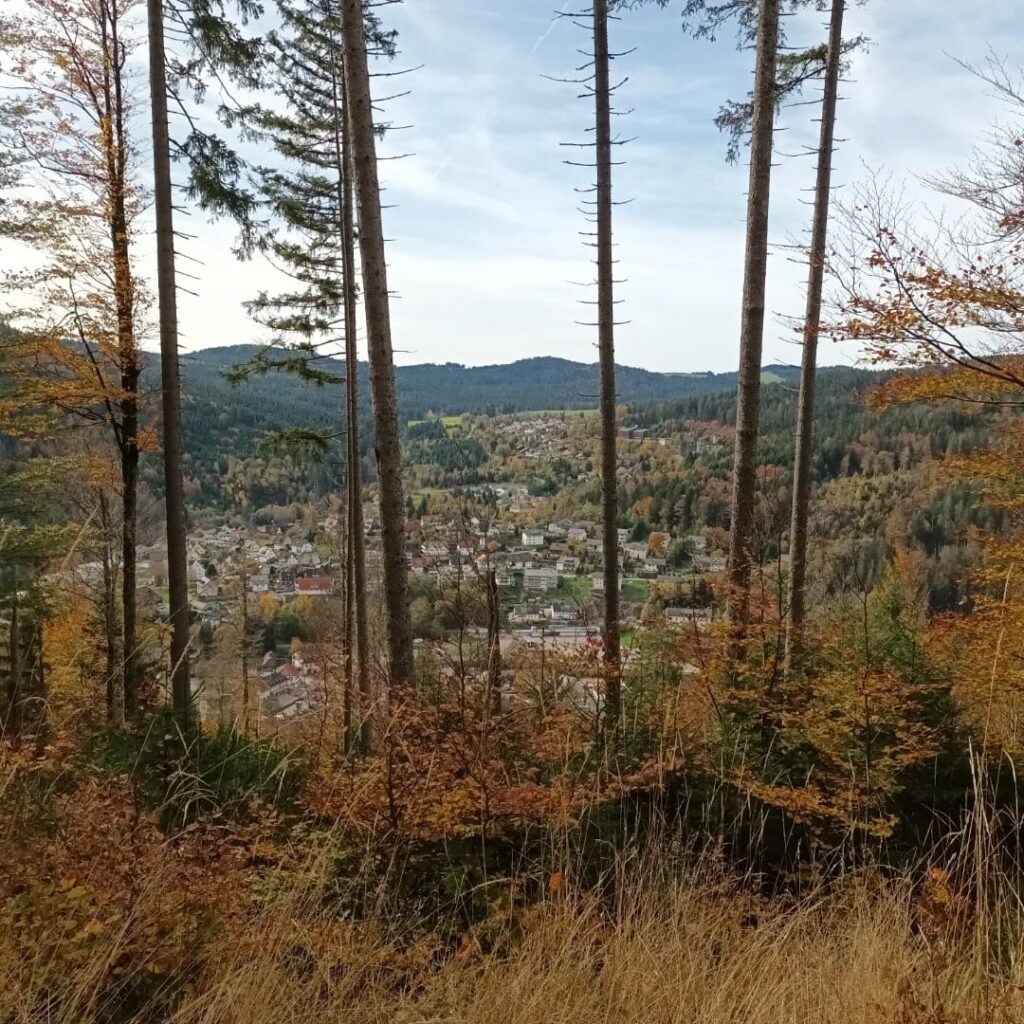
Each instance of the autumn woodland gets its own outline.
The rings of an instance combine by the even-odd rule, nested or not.
[[[850,31],[862,8],[890,17],[883,0],[606,0],[562,5],[540,40],[564,70],[546,83],[548,103],[572,109],[578,133],[537,152],[576,177],[573,206],[593,278],[571,284],[594,358],[577,364],[555,350],[508,365],[471,365],[409,362],[391,267],[404,212],[388,200],[396,133],[417,134],[392,109],[416,85],[422,39],[399,15],[425,0],[10,0],[0,21],[0,1024],[349,1022],[994,1024],[1024,1019],[1024,420],[1024,79],[1013,56],[950,54],[971,90],[998,101],[1001,117],[959,137],[960,162],[930,168],[918,194],[864,165],[837,188],[834,153],[859,150],[842,117],[864,59],[899,63],[899,47]],[[629,73],[646,59],[619,39],[636,18],[660,18],[669,37],[745,63],[730,98],[708,108],[746,213],[731,293],[728,373],[644,371],[629,348],[628,262],[615,234],[630,200],[618,183],[632,141]],[[182,297],[267,265],[277,286],[254,285],[243,307],[253,333],[214,345],[181,326]],[[790,181],[781,118],[809,128],[801,236],[783,245],[772,218]],[[766,341],[781,325],[768,296],[782,259],[800,266],[802,304],[781,324],[798,356],[789,364],[766,362]],[[223,251],[196,242],[196,224],[216,224]],[[455,317],[461,280],[444,286]]]

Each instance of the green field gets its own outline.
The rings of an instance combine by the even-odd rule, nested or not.
[[[449,436],[456,430],[461,428],[463,419],[466,414],[439,416],[439,421],[444,427]],[[421,419],[407,421],[407,428],[413,428],[429,421]]]
[[[584,602],[590,595],[594,583],[588,576],[576,577],[561,577],[558,588],[551,592],[554,600],[576,604]]]
[[[568,603],[575,605],[584,603],[589,597],[593,586],[592,580],[588,577],[561,577],[558,588],[552,590],[528,592],[519,584],[513,587],[501,587],[500,591],[502,603],[507,607],[533,600]]]
[[[642,603],[646,601],[648,595],[650,583],[645,580],[631,580],[623,583],[621,595],[621,599],[626,602],[637,603]]]

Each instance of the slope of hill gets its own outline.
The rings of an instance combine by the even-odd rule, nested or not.
[[[245,345],[202,350],[183,358],[186,434],[192,436],[192,451],[205,446],[205,439],[215,436],[222,447],[226,434],[237,450],[248,451],[259,437],[273,430],[292,425],[337,426],[344,402],[340,385],[316,387],[282,374],[252,379],[236,387],[226,382],[223,371],[250,358],[256,347]],[[458,364],[399,366],[395,376],[401,413],[406,420],[420,419],[429,414],[450,415],[466,412],[482,413],[595,408],[599,386],[598,364],[581,364],[549,356],[484,367],[468,367]],[[670,400],[734,390],[737,381],[734,373],[663,374],[631,367],[618,367],[618,399],[625,404]],[[799,377],[796,367],[774,366],[765,368],[766,381],[794,381]],[[369,420],[369,388],[367,364],[360,364],[361,403],[364,417]],[[344,367],[338,360],[324,359],[320,367],[340,375]],[[155,361],[150,372],[159,373]]]
[[[288,428],[303,427],[337,433],[342,425],[344,398],[340,382],[318,386],[281,372],[251,378],[236,386],[228,382],[224,372],[252,357],[257,346],[243,345],[203,350],[183,357],[183,415],[191,505],[232,508],[244,492],[248,505],[321,497],[336,485],[343,460],[339,449],[319,464],[298,467],[259,449],[261,438]],[[595,407],[599,376],[597,366],[548,357],[482,367],[424,364],[397,368],[396,380],[401,416],[405,422],[419,421],[430,415],[489,414],[544,410],[575,410]],[[715,401],[717,405],[735,395],[736,373],[658,373],[630,367],[618,367],[618,400],[636,409],[637,416],[648,420],[656,407],[666,414],[678,403]],[[368,365],[360,364],[360,418],[366,477],[373,477],[372,426]],[[799,370],[785,365],[764,368],[767,390],[797,384]],[[144,467],[144,477],[153,491],[161,490],[160,471],[154,459]],[[853,375],[865,387],[872,376],[868,371],[839,368],[822,370],[822,374]],[[154,357],[146,370],[148,388],[159,386],[159,363]],[[336,359],[323,359],[318,366],[341,378],[345,366]]]

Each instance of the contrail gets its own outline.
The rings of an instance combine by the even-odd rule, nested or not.
[[[552,34],[560,20],[560,16],[565,14],[573,0],[564,0],[559,12],[554,16],[546,29],[533,44],[530,53],[535,53]],[[453,157],[450,153],[430,176],[431,183],[436,181],[452,162]],[[485,117],[480,117],[474,123],[472,127],[476,127],[484,121]]]
[[[571,0],[565,0],[559,12],[559,14],[552,18],[551,22],[543,34],[535,42],[530,52],[535,53],[551,35],[560,19],[560,15],[565,14],[570,4]]]

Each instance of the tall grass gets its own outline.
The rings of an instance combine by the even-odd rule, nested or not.
[[[99,998],[101,977],[120,956],[116,932],[54,990],[34,990],[32,978],[49,974],[12,935],[0,938],[0,1020],[5,1024],[81,1024],[86,1021],[168,1021],[177,1024],[617,1024],[886,1024],[983,1024],[1024,1019],[1024,973],[1019,968],[1020,932],[994,966],[976,916],[941,874],[931,888],[869,872],[853,873],[801,895],[761,896],[750,880],[730,878],[709,858],[686,864],[671,858],[621,859],[604,897],[573,891],[571,880],[553,886],[547,902],[517,911],[512,904],[486,928],[468,933],[458,948],[441,948],[429,934],[411,935],[383,916],[352,924],[323,908],[330,854],[327,848],[292,876],[292,883],[237,928],[212,939],[200,969],[176,993],[127,1010],[124,1003]]]

